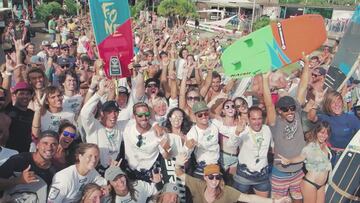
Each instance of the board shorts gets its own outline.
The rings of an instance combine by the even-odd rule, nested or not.
[[[271,194],[272,192],[272,197],[276,197],[274,198],[288,196],[289,192],[292,198],[298,200],[303,199],[302,195],[300,185],[304,176],[304,174],[302,170],[301,170],[294,172],[283,172],[279,170],[275,167],[274,166],[272,170],[271,183],[272,189]]]

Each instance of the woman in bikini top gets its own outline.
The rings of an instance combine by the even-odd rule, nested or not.
[[[307,144],[303,149],[300,155],[291,159],[287,159],[279,155],[282,164],[287,165],[301,162],[305,163],[306,170],[308,171],[304,178],[301,188],[304,200],[304,203],[311,202],[325,202],[325,186],[327,182],[329,172],[331,169],[331,154],[329,149],[327,146],[327,141],[330,134],[330,125],[326,122],[320,122],[309,132],[305,136]]]

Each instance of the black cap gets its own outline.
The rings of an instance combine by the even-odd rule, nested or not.
[[[70,47],[66,44],[61,44],[60,49],[68,49]]]
[[[120,111],[120,109],[116,101],[107,101],[103,104],[102,105],[101,109],[103,112],[112,111],[110,110]]]
[[[59,140],[59,134],[56,132],[52,130],[44,130],[46,131],[42,131],[38,137],[38,140],[40,140],[46,137],[52,137],[56,139],[57,140]]]
[[[120,93],[129,94],[128,89],[124,86],[119,86],[118,89],[118,93]]]
[[[66,66],[70,64],[70,63],[68,58],[59,57],[57,61],[58,65],[62,66]]]
[[[295,106],[296,104],[295,100],[291,97],[289,96],[284,96],[280,98],[276,104],[277,109],[278,108],[285,107]]]
[[[145,87],[147,87],[150,83],[151,85],[151,83],[156,85],[158,88],[160,85],[160,81],[156,78],[150,78],[148,79],[147,79],[145,83]]]

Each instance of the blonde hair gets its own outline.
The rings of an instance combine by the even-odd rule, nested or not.
[[[327,91],[324,97],[323,108],[324,113],[325,113],[329,115],[333,115],[334,114],[331,108],[331,104],[338,98],[340,98],[342,102],[343,100],[343,99],[342,95],[338,92],[334,90],[329,90],[331,91]]]
[[[80,203],[86,202],[85,201],[86,199],[90,197],[91,194],[98,190],[101,191],[101,187],[95,183],[90,183],[86,184],[83,190],[82,197]]]

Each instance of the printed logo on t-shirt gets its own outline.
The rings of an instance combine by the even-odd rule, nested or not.
[[[51,200],[55,200],[59,194],[60,190],[59,189],[55,187],[51,187],[48,198]]]
[[[121,199],[121,203],[128,203],[132,201],[131,197],[130,199],[122,200]]]

